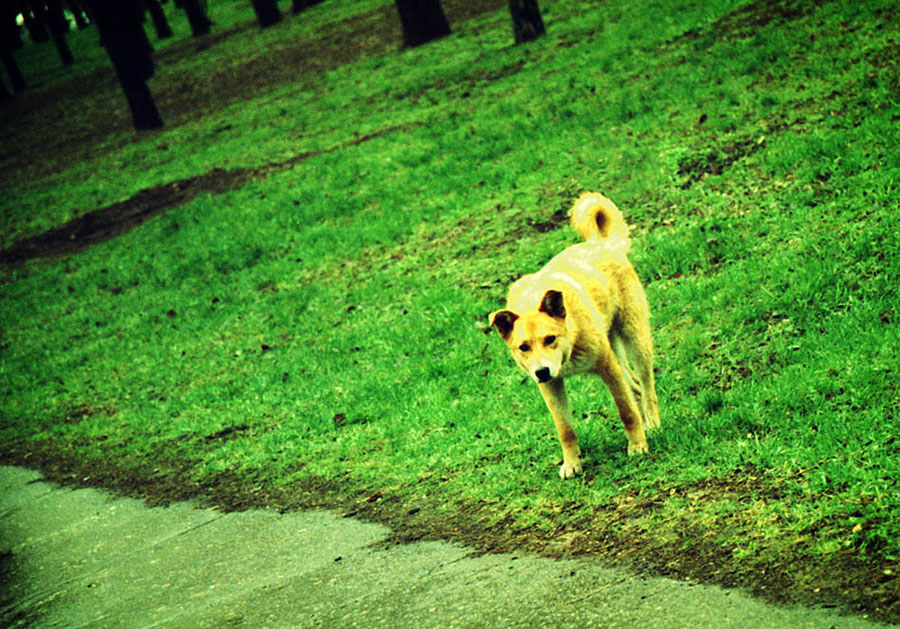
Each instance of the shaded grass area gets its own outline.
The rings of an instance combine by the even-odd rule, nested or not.
[[[444,536],[490,550],[526,548],[554,555],[590,552],[652,571],[743,585],[777,599],[839,602],[898,620],[896,381],[898,244],[896,8],[890,3],[785,3],[542,2],[550,36],[530,46],[512,47],[509,17],[501,6],[454,23],[454,36],[420,49],[398,52],[388,40],[361,55],[325,58],[309,82],[282,83],[233,105],[222,102],[176,127],[108,146],[85,163],[62,161],[32,183],[10,177],[3,218],[6,245],[147,190],[223,168],[249,173],[240,185],[199,191],[134,229],[62,259],[36,260],[7,269],[2,286],[3,338],[0,347],[0,449],[5,460],[41,467],[56,480],[100,484],[161,501],[200,496],[226,508],[331,506],[391,523],[401,540]],[[557,446],[543,403],[484,325],[510,282],[576,240],[565,224],[565,210],[585,188],[612,195],[633,224],[634,264],[645,283],[653,314],[663,431],[650,438],[651,455],[633,460],[602,387],[590,379],[573,381],[571,395],[588,461],[584,478],[561,484],[555,473]],[[332,3],[319,4],[314,35],[297,19],[264,34],[268,43],[339,36],[348,25],[389,19],[388,3]],[[179,75],[168,69],[161,94],[206,66],[201,50]],[[13,156],[3,173],[32,172]],[[230,59],[227,38],[215,52],[219,64]],[[265,67],[237,62],[247,49],[235,46],[233,67]],[[222,3],[236,21],[243,3]],[[68,79],[48,77],[47,90]]]

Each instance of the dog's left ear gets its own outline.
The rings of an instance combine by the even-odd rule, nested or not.
[[[504,340],[508,338],[512,331],[515,322],[518,318],[518,315],[508,310],[502,310],[491,314],[490,318],[492,326],[496,327],[500,335]]]
[[[566,312],[563,301],[563,296],[561,292],[556,290],[548,290],[545,294],[540,304],[539,311],[547,314],[552,317],[564,319],[566,316]]]

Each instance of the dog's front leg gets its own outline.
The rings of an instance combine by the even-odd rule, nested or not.
[[[561,478],[567,479],[583,472],[580,459],[581,454],[576,435],[571,424],[571,413],[562,378],[557,378],[538,385],[555,423],[563,454],[563,463],[559,471]]]

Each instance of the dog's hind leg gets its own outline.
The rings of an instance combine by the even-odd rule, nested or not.
[[[633,365],[636,378],[640,386],[641,393],[639,397],[643,412],[644,424],[647,429],[660,428],[660,420],[653,368],[653,351],[651,334],[648,315],[644,312],[624,320],[622,328],[622,342],[629,362]]]
[[[629,365],[627,354],[625,347],[625,342],[619,332],[611,331],[610,336],[610,343],[618,360],[623,369],[625,377],[640,408],[641,405],[641,398],[642,390],[637,377]]]
[[[537,384],[553,418],[563,453],[563,462],[559,472],[561,478],[565,479],[573,477],[582,472],[580,457],[581,452],[578,444],[577,437],[571,424],[571,413],[563,381],[560,377],[547,382]]]
[[[638,408],[626,374],[627,366],[620,363],[607,339],[603,338],[605,342],[598,353],[596,371],[603,380],[610,392],[615,402],[629,442],[628,449],[628,455],[644,453],[648,450],[641,413]]]

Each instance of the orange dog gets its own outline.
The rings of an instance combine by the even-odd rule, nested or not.
[[[521,277],[509,289],[506,308],[491,314],[490,321],[507,344],[516,362],[537,383],[554,420],[563,452],[560,476],[565,479],[582,473],[580,450],[571,422],[571,413],[563,382],[564,378],[580,373],[595,373],[601,377],[614,399],[628,439],[629,455],[647,452],[648,448],[644,430],[660,426],[652,363],[653,352],[647,300],[640,281],[626,255],[631,247],[627,226],[620,211],[611,200],[597,192],[581,195],[572,208],[571,225],[587,241],[571,246],[556,256],[539,272]]]

